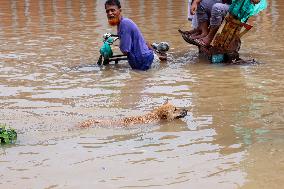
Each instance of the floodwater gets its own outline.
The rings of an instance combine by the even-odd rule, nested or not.
[[[253,58],[260,64],[246,65],[212,65],[198,55],[197,48],[184,42],[177,30],[190,28],[190,24],[187,20],[187,0],[172,0],[122,1],[123,14],[135,21],[148,41],[168,41],[171,47],[168,62],[155,61],[153,69],[146,72],[134,71],[124,62],[106,67],[98,67],[96,63],[102,43],[102,35],[106,32],[115,33],[115,28],[110,28],[106,21],[103,0],[37,0],[0,0],[0,122],[14,127],[19,133],[16,145],[0,147],[0,188],[69,188],[131,189],[136,188],[175,189],[196,188],[233,189],[237,188],[248,189],[279,189],[284,183],[284,76],[283,71],[284,53],[284,2],[279,0],[270,0],[268,9],[249,21],[254,26],[251,32],[245,35],[240,53],[242,58],[249,59]],[[178,107],[191,109],[187,117],[179,120],[134,126],[129,128],[109,127],[94,127],[87,129],[80,129],[75,126],[80,122],[90,118],[107,119],[118,119],[125,116],[142,115],[161,105],[167,98]],[[118,53],[117,43],[113,48]]]

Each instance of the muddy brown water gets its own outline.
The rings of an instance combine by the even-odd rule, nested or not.
[[[62,0],[36,1],[26,0],[12,1],[0,0],[0,122],[16,128],[19,134],[16,145],[0,147],[0,188],[101,188],[105,189],[124,188],[167,188],[172,189],[191,188],[242,189],[279,188],[284,184],[284,115],[283,111],[284,93],[283,71],[284,53],[284,3],[279,0],[270,0],[268,9],[249,21],[255,27],[244,37],[240,53],[242,58],[255,59],[260,64],[227,66],[210,64],[203,58],[198,56],[197,49],[183,41],[177,30],[190,28],[190,24],[187,20],[187,0],[172,1],[168,0],[122,1],[123,14],[135,21],[148,41],[168,41],[171,47],[168,62],[156,61],[152,69],[146,72],[134,71],[124,62],[106,67],[99,67],[95,65],[99,55],[99,48],[102,44],[102,35],[106,32],[115,32],[115,28],[109,28],[104,11],[104,0],[86,0],[74,1]],[[88,129],[75,129],[78,123],[89,118],[114,119],[132,115],[141,115],[161,105],[167,98],[178,107],[190,109],[189,115],[180,120],[147,125],[140,125],[129,128],[107,127],[95,127]],[[118,52],[116,45],[113,51]]]

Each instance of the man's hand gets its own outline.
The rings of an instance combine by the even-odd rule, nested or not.
[[[147,45],[149,49],[154,50],[154,49],[150,43],[148,42],[146,42],[146,46]]]
[[[256,4],[257,4],[261,1],[259,0],[251,0],[251,3]]]
[[[191,6],[191,10],[190,11],[191,15],[195,15],[198,5],[197,1],[195,0],[194,0]]]

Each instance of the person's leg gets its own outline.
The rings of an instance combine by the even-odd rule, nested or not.
[[[205,37],[199,38],[199,42],[203,44],[205,46],[209,46],[213,39],[219,28],[218,26],[210,26],[209,32],[208,33]]]
[[[188,34],[186,35],[191,35],[197,33],[201,32],[200,31],[200,30],[198,26],[197,18],[196,14],[192,15],[190,11],[191,11],[191,5],[193,0],[188,0],[188,19],[191,23],[191,28],[192,28],[191,30],[186,32]]]
[[[201,1],[197,8],[196,14],[198,26],[197,31],[199,32],[195,32],[191,37],[194,39],[197,39],[203,36],[206,36],[208,32],[209,20],[209,18],[206,10],[207,5],[207,1],[211,1],[209,0],[203,0],[205,1]]]
[[[211,12],[210,24],[210,28],[208,34],[209,35],[207,35],[201,39],[203,44],[205,45],[209,45],[212,41],[220,26],[229,9],[229,5],[227,4],[217,3],[213,5]]]
[[[219,26],[221,25],[224,18],[228,12],[229,10],[229,6],[230,5],[221,3],[217,3],[215,4],[214,4],[212,8],[210,22],[210,26]]]
[[[201,30],[198,24],[197,16],[196,14],[192,16],[191,24],[192,30],[188,31],[187,32],[188,35],[193,35],[200,34],[201,32]]]
[[[141,57],[140,64],[140,66],[136,68],[136,69],[140,70],[145,71],[151,68],[151,66],[154,60],[154,52],[151,53],[147,55],[143,55],[145,56]]]
[[[199,32],[197,32],[192,35],[191,34],[192,39],[198,39],[204,37],[208,34],[209,30],[208,29],[209,23],[206,21],[199,23],[199,28],[198,26],[199,31],[198,29]]]
[[[223,1],[221,0],[202,0],[199,5],[196,12],[198,21],[199,28],[201,32],[199,34],[192,36],[193,39],[197,39],[202,38],[208,35],[209,31],[209,25],[211,13],[212,8],[215,3],[218,3]]]

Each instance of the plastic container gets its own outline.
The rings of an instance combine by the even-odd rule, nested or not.
[[[211,57],[211,63],[216,64],[224,62],[224,54],[213,54]]]

